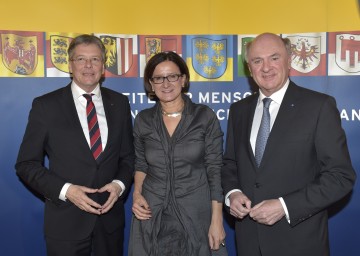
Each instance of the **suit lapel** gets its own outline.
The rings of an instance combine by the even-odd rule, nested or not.
[[[272,152],[278,147],[277,142],[282,140],[283,136],[289,131],[291,124],[292,126],[293,120],[297,117],[296,113],[299,108],[298,104],[301,96],[297,93],[297,87],[294,83],[290,82],[289,86],[285,94],[278,113],[275,121],[269,136],[263,157],[262,162],[265,164],[269,159]]]
[[[74,130],[75,134],[74,138],[70,139],[74,141],[74,145],[79,145],[80,152],[85,152],[90,155],[88,156],[92,158],[93,158],[92,154],[83,131],[78,115],[71,90],[71,84],[70,84],[64,88],[62,98],[59,102],[63,111],[62,111],[67,122]]]
[[[101,87],[100,86],[102,98],[105,113],[108,130],[108,136],[106,146],[102,153],[100,161],[104,157],[107,152],[109,152],[109,148],[111,148],[111,143],[113,140],[114,132],[115,126],[116,128],[115,121],[117,121],[113,118],[118,118],[122,115],[115,115],[113,110],[115,106],[115,103],[113,99],[109,93]]]
[[[246,130],[247,136],[247,145],[248,153],[252,162],[255,168],[257,166],[255,160],[255,158],[252,147],[251,148],[250,138],[251,134],[252,126],[253,121],[256,107],[259,95],[260,94],[256,93],[252,100],[249,103],[248,108],[246,112],[246,116],[247,115],[244,123],[247,124]]]

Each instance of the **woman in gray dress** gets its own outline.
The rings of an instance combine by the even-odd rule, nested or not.
[[[129,255],[134,256],[208,256],[224,245],[225,232],[223,226],[222,207],[223,197],[220,172],[222,164],[223,135],[217,117],[209,107],[199,104],[194,104],[184,92],[189,88],[189,70],[184,60],[174,52],[164,52],[154,55],[148,62],[144,72],[144,82],[147,93],[156,95],[157,101],[154,107],[141,111],[136,117],[134,125],[134,133],[136,156],[135,174],[132,210],[134,214],[131,230],[129,248]]]

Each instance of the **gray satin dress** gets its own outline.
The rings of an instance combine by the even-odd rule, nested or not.
[[[211,256],[208,240],[208,232],[211,220],[211,200],[223,202],[223,195],[221,185],[221,176],[220,172],[222,164],[223,135],[217,117],[208,106],[192,103],[188,97],[184,95],[185,105],[181,119],[171,138],[168,133],[162,118],[160,104],[158,103],[152,108],[141,111],[136,117],[134,127],[134,135],[136,155],[136,163],[135,170],[147,173],[142,188],[142,194],[150,206],[152,213],[152,218],[141,222],[133,216],[130,236],[129,249],[129,256]]]

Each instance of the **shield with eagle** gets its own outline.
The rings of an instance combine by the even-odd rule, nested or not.
[[[104,45],[106,50],[106,59],[105,66],[106,70],[115,75],[123,75],[129,71],[133,64],[133,38],[124,38],[116,37],[108,35],[101,35],[100,38]]]
[[[301,73],[308,73],[315,69],[319,66],[321,59],[321,36],[309,37],[311,36],[288,36],[291,42],[291,57],[292,55],[291,67]]]
[[[36,36],[21,36],[16,34],[12,34],[1,34],[2,56],[2,60],[6,68],[10,70],[11,72],[22,75],[29,75],[33,73],[36,68],[38,60],[37,55],[37,46],[38,42]]]

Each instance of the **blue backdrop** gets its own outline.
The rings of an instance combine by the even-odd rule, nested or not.
[[[45,245],[43,235],[43,198],[24,185],[15,174],[14,166],[19,148],[25,129],[30,108],[33,99],[38,96],[64,86],[70,82],[70,78],[62,77],[43,77],[37,78],[19,77],[0,77],[0,109],[2,109],[0,132],[0,196],[2,205],[0,212],[0,255],[9,256],[40,256],[45,255]],[[360,118],[360,75],[360,70],[357,74],[329,76],[325,71],[325,75],[305,76],[291,76],[292,81],[301,86],[329,94],[336,98],[342,121],[343,127],[347,135],[349,149],[355,170],[360,170],[360,142],[359,138],[360,130],[359,122]],[[336,256],[359,256],[360,228],[358,218],[360,214],[360,189],[357,181],[352,194],[332,206],[329,210],[331,216],[329,224],[331,255]],[[233,81],[195,81],[191,82],[189,94],[194,101],[206,104],[213,108],[220,120],[222,129],[226,133],[228,109],[231,103],[251,94],[249,78],[237,75],[238,66],[237,62],[233,61]],[[144,95],[142,78],[138,75],[137,77],[107,77],[102,85],[128,95],[134,117],[138,111],[153,105]],[[235,255],[234,234],[232,218],[225,214],[226,240],[230,255]],[[127,246],[131,215],[131,192],[126,203],[126,210],[125,249]],[[237,60],[238,49],[232,47],[233,60]],[[237,36],[233,36],[233,44],[237,45]],[[192,57],[187,54],[183,52],[183,58]],[[183,39],[183,49],[187,40]]]

